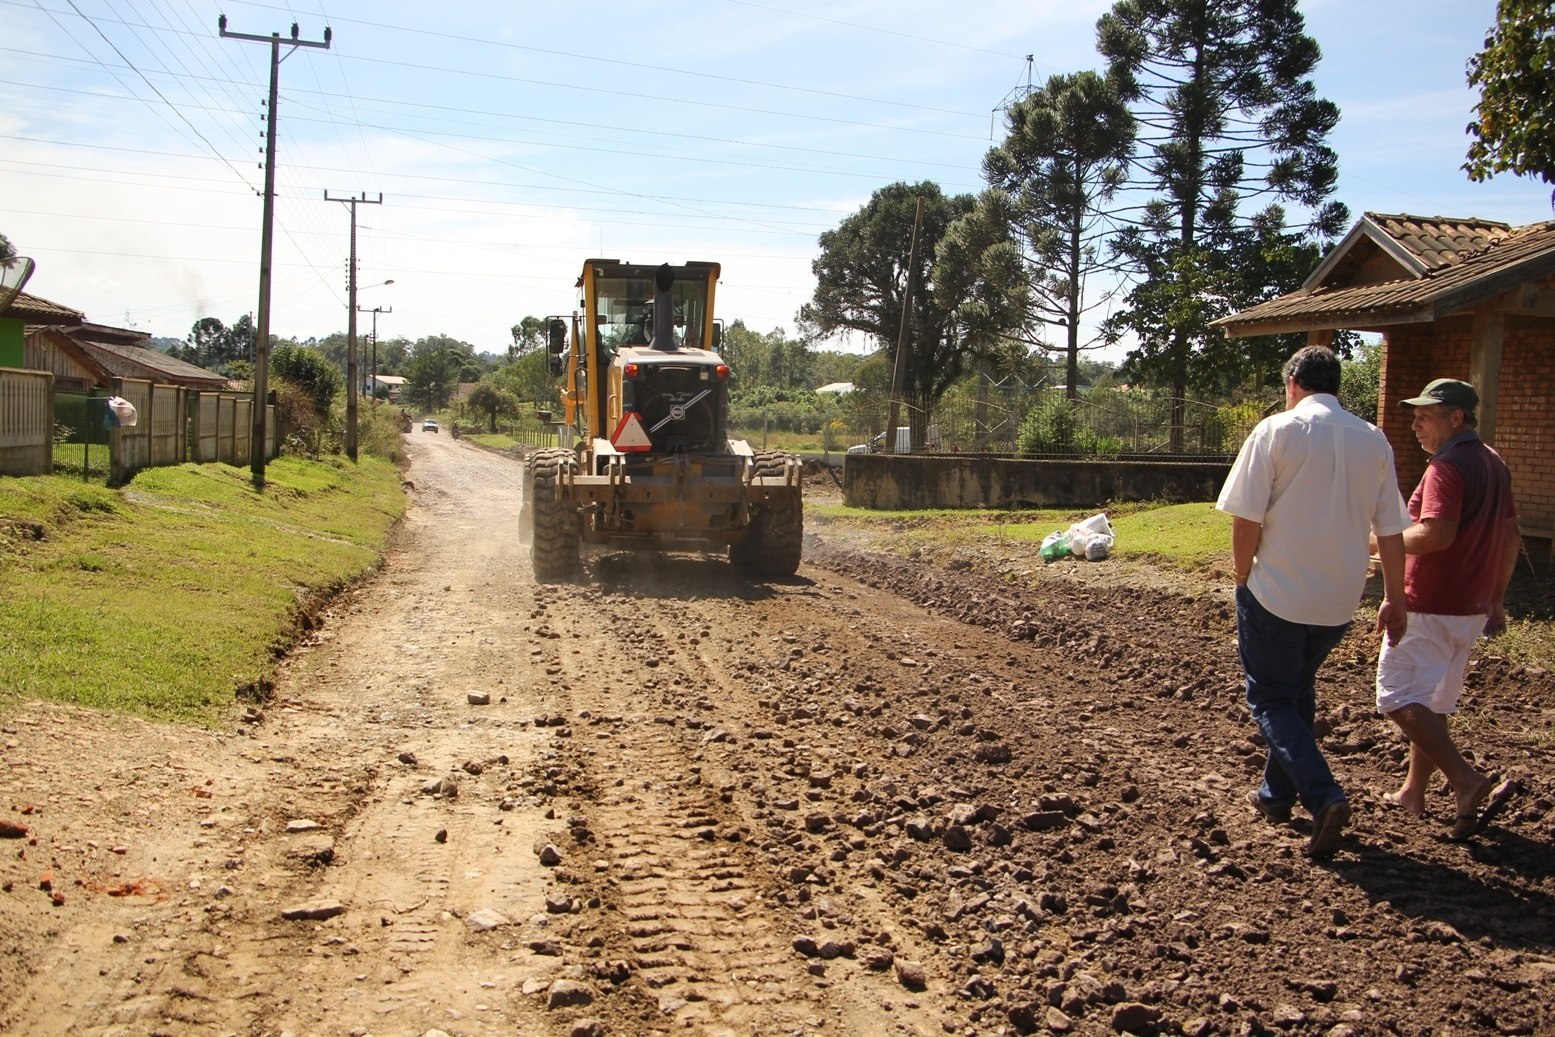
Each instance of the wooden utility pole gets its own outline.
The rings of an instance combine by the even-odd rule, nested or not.
[[[885,435],[884,452],[892,454],[896,452],[896,429],[900,414],[902,387],[906,375],[910,325],[918,243],[924,210],[924,199],[921,195],[917,198],[915,218],[911,239],[903,304],[888,413],[888,423]]]
[[[358,372],[356,335],[357,291],[356,268],[356,210],[358,204],[382,204],[383,198],[381,191],[375,201],[367,199],[364,192],[361,197],[333,198],[327,189],[324,194],[325,200],[344,202],[350,204],[350,240],[348,266],[348,324],[346,446],[347,455],[354,463],[358,457]]]
[[[357,312],[372,312],[372,323],[371,340],[372,344],[371,365],[371,385],[369,389],[369,403],[376,399],[377,356],[377,342],[376,323],[379,313],[392,313],[392,307],[377,306],[369,309],[357,306]],[[392,284],[394,280],[391,279],[384,284]]]
[[[228,32],[226,15],[220,15],[218,23],[220,37],[270,44],[271,57],[266,129],[265,165],[259,295],[254,362],[255,366],[251,460],[252,481],[256,489],[262,489],[265,482],[271,278],[275,188],[275,156],[280,48],[284,41],[295,50],[298,46],[329,49],[333,32],[326,26],[322,42],[300,40],[298,23],[292,23],[290,40],[285,40],[277,33],[265,36]]]

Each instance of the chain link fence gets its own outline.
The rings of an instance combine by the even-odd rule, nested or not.
[[[110,457],[106,400],[111,394],[107,390],[93,389],[86,392],[74,392],[55,389],[54,394],[53,465],[55,474],[77,476],[83,479],[106,479],[109,473]]]
[[[1061,388],[1032,385],[1011,376],[956,387],[935,403],[930,413],[917,413],[906,402],[899,408],[898,427],[911,429],[912,449],[921,453],[984,453],[1013,456],[1071,458],[1224,458],[1234,455],[1257,421],[1281,405],[1266,394],[1211,400],[1188,397],[1175,406],[1169,392],[1131,387],[1095,388],[1070,401]],[[823,449],[837,452],[852,448],[883,449],[890,399],[879,391],[856,390],[836,396],[821,394],[818,405],[797,400],[732,409],[730,430],[738,437],[763,443],[775,433],[817,437]]]

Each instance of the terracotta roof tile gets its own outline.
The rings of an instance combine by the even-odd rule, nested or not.
[[[1394,221],[1388,231],[1431,266],[1423,275],[1353,287],[1327,286],[1303,289],[1254,306],[1214,322],[1231,335],[1269,334],[1268,328],[1277,324],[1288,330],[1298,322],[1309,328],[1373,328],[1403,321],[1434,320],[1505,291],[1522,281],[1539,279],[1555,271],[1555,221],[1515,229],[1488,221],[1398,216],[1366,216],[1376,221]]]
[[[22,320],[26,324],[78,324],[84,320],[84,313],[24,292],[20,292],[6,310],[5,317]]]
[[[1509,224],[1472,218],[1422,217],[1403,214],[1394,215],[1366,213],[1366,217],[1419,259],[1427,270],[1436,270],[1458,263],[1513,233]]]

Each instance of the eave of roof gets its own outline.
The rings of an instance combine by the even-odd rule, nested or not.
[[[7,308],[4,315],[6,318],[20,320],[26,324],[41,325],[80,324],[84,319],[84,313],[25,292],[20,292]]]
[[[1442,262],[1418,276],[1362,286],[1304,288],[1212,322],[1229,336],[1242,337],[1307,330],[1355,329],[1372,330],[1394,325],[1435,321],[1507,291],[1521,283],[1542,278],[1555,271],[1555,223],[1535,224],[1496,236],[1489,221],[1460,221],[1492,232],[1488,244],[1451,262]],[[1354,229],[1345,241],[1358,240]]]
[[[108,367],[122,367],[126,365],[153,372],[187,383],[209,384],[214,387],[224,385],[227,379],[223,376],[160,352],[148,346],[131,345],[75,336],[75,341],[85,350],[103,359]]]

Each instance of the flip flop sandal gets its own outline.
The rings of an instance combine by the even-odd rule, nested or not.
[[[1495,786],[1476,811],[1458,815],[1449,838],[1453,841],[1466,841],[1481,833],[1497,817],[1503,812],[1518,790],[1518,785],[1514,779],[1507,779]]]

